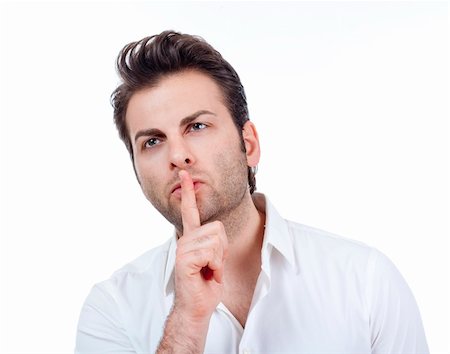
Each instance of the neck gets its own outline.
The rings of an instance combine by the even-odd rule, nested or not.
[[[263,239],[265,219],[265,213],[258,211],[248,190],[239,206],[221,220],[223,222],[229,241],[229,249],[227,263],[239,265],[240,263],[248,260],[248,257],[256,258],[260,264],[260,256]]]

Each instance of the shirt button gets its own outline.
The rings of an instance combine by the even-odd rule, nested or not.
[[[250,349],[244,349],[243,354],[250,354],[251,353]]]

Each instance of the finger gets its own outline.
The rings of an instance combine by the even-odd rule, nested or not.
[[[205,249],[207,248],[217,250],[221,250],[222,257],[225,257],[224,253],[227,252],[228,246],[228,239],[226,235],[225,230],[222,223],[218,221],[215,221],[201,226],[194,230],[191,230],[189,238],[181,238],[178,242],[177,252],[181,253],[187,253],[193,251],[197,249]]]
[[[195,194],[194,185],[192,180],[188,172],[184,170],[179,171],[179,176],[181,180],[181,211],[183,226],[183,234],[192,230],[200,226],[200,218],[197,205]]]
[[[206,280],[210,280],[213,278],[217,283],[222,284],[223,282],[223,267],[221,267],[217,269],[214,271],[210,270],[210,269],[208,266],[208,268],[210,271],[209,274],[207,273],[209,275],[209,279],[205,277]]]
[[[203,278],[208,281],[212,279],[214,274],[215,274],[208,266],[201,268],[201,273]],[[220,283],[219,280],[218,282]]]
[[[221,266],[217,261],[215,251],[211,249],[199,249],[186,253],[176,259],[178,269],[184,269],[185,274],[191,276],[196,276],[199,272],[204,276],[203,272],[207,267],[212,272]]]
[[[187,239],[188,241],[177,248],[177,258],[182,259],[189,264],[192,270],[196,273],[199,271],[205,280],[210,280],[214,279],[217,283],[222,283],[223,275],[223,268],[224,250],[220,239],[212,237],[206,237],[196,238],[191,235]]]
[[[210,280],[214,279],[217,283],[221,284],[223,280],[223,266],[222,257],[217,257],[217,255],[214,255],[216,256],[209,261],[207,266],[202,269],[202,276],[203,276],[205,280]]]
[[[182,262],[187,266],[187,269],[190,269],[190,275],[192,276],[200,273],[204,280],[210,281],[214,279],[218,284],[222,283],[223,277],[223,263],[220,256],[219,258],[215,251],[210,249],[199,249],[184,255]]]
[[[197,230],[193,231],[195,232],[191,232],[189,238],[181,238],[178,242],[177,251],[181,254],[188,253],[196,250],[205,249],[215,249],[221,246],[220,243],[222,241],[213,235],[197,236],[196,232]]]

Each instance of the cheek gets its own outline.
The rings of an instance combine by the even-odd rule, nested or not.
[[[158,191],[160,191],[162,183],[164,179],[155,167],[158,164],[151,164],[147,161],[141,161],[137,160],[134,164],[136,175],[143,191],[146,196],[152,195],[156,195]]]
[[[137,175],[140,181],[141,180],[150,178],[154,178],[158,169],[157,165],[158,166],[162,166],[160,161],[154,156],[150,156],[144,153],[139,153],[141,154],[135,155],[134,166]]]
[[[234,183],[239,183],[240,179],[247,180],[247,162],[245,153],[242,150],[240,145],[238,145],[229,150],[217,151],[213,156],[213,160],[211,165],[215,167],[216,172],[219,173],[222,179],[229,180],[233,180]]]
[[[143,179],[145,179],[145,175],[143,172],[144,170],[142,166],[136,161],[134,161],[133,165],[136,176],[140,184],[142,184]]]

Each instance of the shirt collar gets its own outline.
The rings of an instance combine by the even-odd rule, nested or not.
[[[174,270],[176,254],[177,238],[176,230],[174,232],[170,242],[164,274],[164,288],[166,296],[174,291]]]
[[[259,211],[265,214],[265,225],[264,238],[261,252],[262,256],[262,269],[270,275],[270,260],[273,249],[277,250],[287,261],[293,267],[295,272],[299,271],[295,259],[293,243],[286,220],[283,219],[265,195],[261,193],[254,193],[252,197],[256,207]],[[177,239],[175,230],[170,242],[164,276],[164,283],[165,295],[171,294],[174,290],[174,267],[175,263]]]
[[[273,249],[277,250],[293,268],[296,273],[298,272],[298,267],[297,267],[292,236],[289,230],[288,224],[285,219],[283,219],[269,200],[263,193],[254,193],[253,198],[256,207],[259,211],[264,212],[266,216],[264,238],[262,248],[262,268],[267,271],[270,270],[270,258]]]

